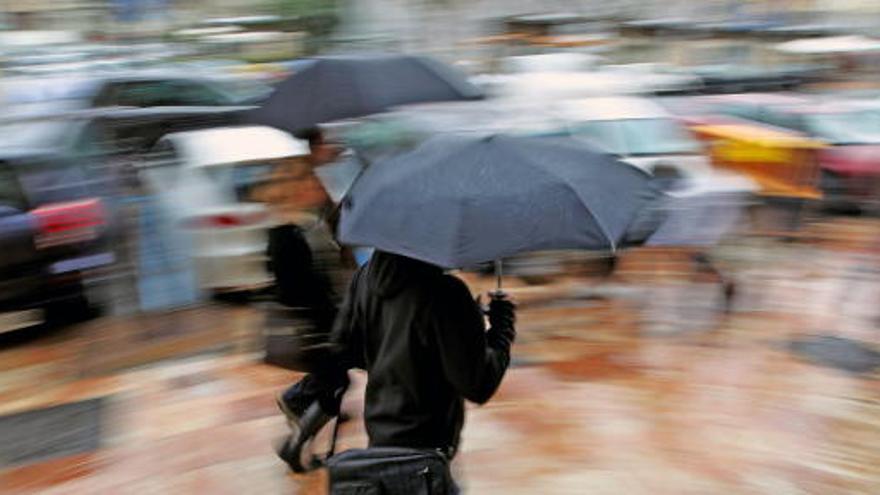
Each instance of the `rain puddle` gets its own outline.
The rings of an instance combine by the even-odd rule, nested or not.
[[[808,336],[788,341],[788,347],[791,352],[815,364],[830,367],[852,373],[869,373],[880,367],[880,353],[864,344],[854,340],[833,336]]]
[[[102,413],[104,409],[104,398],[96,398],[83,401],[27,411],[0,417],[0,467],[7,467],[92,451],[99,448],[101,439]]]

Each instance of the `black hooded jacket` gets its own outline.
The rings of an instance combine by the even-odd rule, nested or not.
[[[463,399],[482,404],[487,401],[497,389],[509,363],[509,350],[513,335],[512,320],[508,328],[494,328],[486,331],[482,312],[461,280],[432,265],[393,254],[376,252],[369,263],[355,275],[336,324],[334,341],[344,343],[343,360],[346,367],[365,369],[368,373],[365,407],[365,422],[371,445],[422,448],[456,448],[464,419]]]

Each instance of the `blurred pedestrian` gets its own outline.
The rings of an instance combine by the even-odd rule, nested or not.
[[[411,481],[426,476],[430,493],[458,493],[447,464],[457,451],[464,420],[464,400],[482,404],[492,397],[504,376],[510,360],[510,347],[515,337],[515,306],[503,293],[492,294],[486,313],[490,326],[486,330],[483,310],[462,281],[436,266],[394,254],[376,251],[368,263],[355,274],[335,325],[332,339],[336,353],[330,365],[309,379],[327,384],[323,398],[335,396],[329,391],[347,382],[346,371],[352,368],[365,369],[368,375],[364,416],[370,448],[345,451],[329,460],[331,491],[349,482],[380,488],[381,494],[414,493]],[[338,412],[338,407],[331,404],[327,415]],[[292,452],[281,451],[282,457]]]
[[[270,268],[275,280],[275,298],[283,307],[293,309],[296,327],[311,338],[319,340],[329,335],[336,313],[348,270],[350,253],[341,249],[334,239],[333,201],[314,171],[319,167],[331,163],[341,154],[341,147],[327,139],[320,129],[314,128],[302,132],[296,136],[309,142],[309,155],[280,164],[276,168],[266,186],[255,192],[254,199],[266,203],[280,223],[269,231],[268,255]],[[303,391],[310,381],[292,386],[277,398],[279,407],[290,419],[301,416],[314,397]],[[304,361],[311,362],[315,356],[300,356]]]

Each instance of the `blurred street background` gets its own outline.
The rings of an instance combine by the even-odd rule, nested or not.
[[[0,0],[0,494],[326,493],[324,472],[291,475],[272,447],[288,430],[273,397],[303,374],[277,366],[272,341],[279,331],[276,283],[267,250],[270,229],[283,222],[300,221],[316,195],[340,202],[363,164],[435,134],[485,132],[570,137],[647,174],[664,192],[663,223],[644,234],[634,222],[631,242],[606,251],[558,250],[521,254],[504,259],[504,285],[520,304],[512,367],[493,402],[469,409],[461,453],[452,468],[467,494],[880,494],[880,0],[545,1],[457,0]],[[320,185],[299,178],[296,168],[309,149],[302,136],[254,123],[251,116],[286,79],[309,69],[313,57],[364,53],[425,54],[459,72],[482,93],[482,100],[396,105],[371,115],[326,122],[325,133],[346,150],[337,162],[315,170]],[[340,449],[367,444],[360,416],[365,376],[357,374],[343,408],[352,418],[341,426]],[[491,267],[475,266],[456,271],[476,294],[496,288]],[[353,267],[345,267],[333,280],[344,288]],[[354,258],[362,262],[370,251],[356,248]],[[316,242],[334,243],[328,231]]]

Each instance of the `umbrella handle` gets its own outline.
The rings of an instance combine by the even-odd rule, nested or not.
[[[495,293],[502,293],[502,284],[503,268],[501,259],[496,259],[494,262],[494,269],[496,277],[496,286]]]

